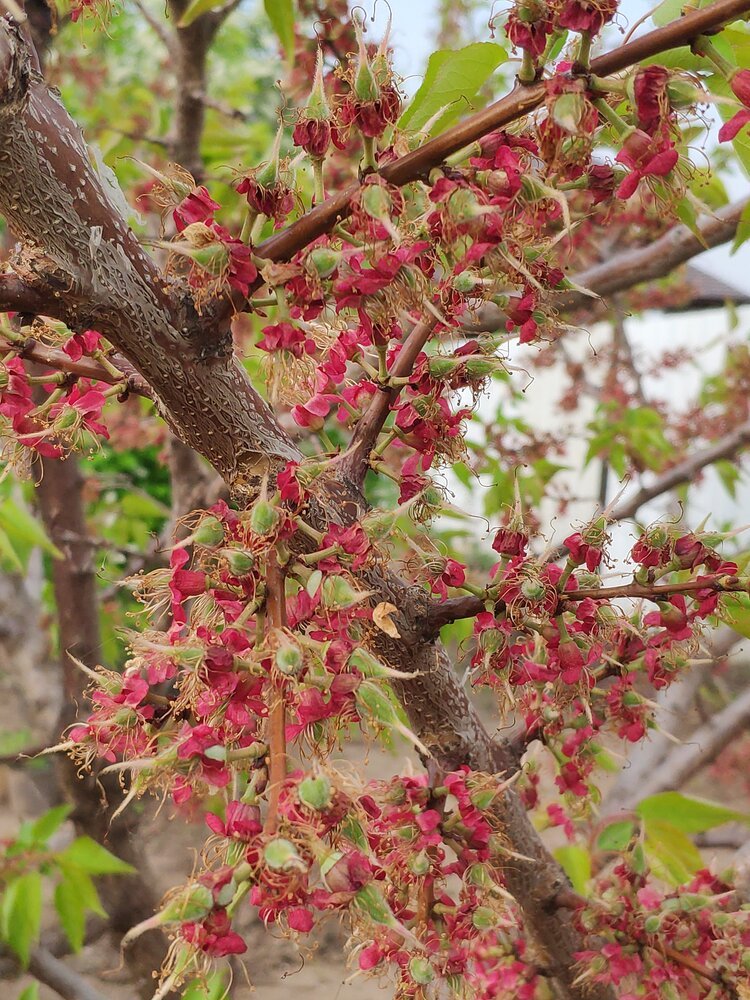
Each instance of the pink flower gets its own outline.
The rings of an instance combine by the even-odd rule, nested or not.
[[[719,133],[719,138],[721,142],[733,140],[739,132],[745,125],[750,124],[750,69],[741,69],[731,77],[730,85],[734,94],[743,106],[732,118],[723,125]]]
[[[199,186],[187,195],[183,200],[173,211],[173,218],[178,232],[182,232],[189,225],[196,222],[206,222],[212,219],[215,212],[219,210],[221,206],[211,198],[206,186]]]
[[[638,128],[629,135],[620,151],[614,159],[629,168],[631,172],[626,176],[617,189],[616,196],[624,200],[632,196],[643,178],[651,176],[658,177],[666,176],[677,164],[679,155],[666,134],[656,137],[652,137]]]
[[[239,934],[231,930],[231,921],[224,907],[215,907],[201,923],[192,922],[184,923],[180,929],[182,937],[196,948],[213,957],[223,957],[233,954],[243,954],[247,949],[247,945]]]

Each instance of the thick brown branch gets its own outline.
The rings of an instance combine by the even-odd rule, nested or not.
[[[508,95],[487,108],[473,115],[402,157],[384,166],[379,173],[390,183],[400,185],[427,176],[432,168],[438,166],[447,158],[493,130],[501,128],[539,107],[547,91],[542,82],[529,86],[518,86]],[[699,10],[694,10],[665,26],[652,31],[593,60],[591,67],[592,75],[606,76],[624,69],[644,59],[674,48],[686,45],[700,35],[714,30],[724,24],[742,16],[750,9],[750,0],[719,0]],[[257,255],[273,260],[286,260],[330,229],[349,214],[351,199],[359,187],[353,184],[314,208],[290,227],[265,241],[256,248]]]
[[[49,315],[50,303],[48,298],[41,292],[28,285],[16,275],[12,273],[1,273],[0,278],[0,312],[19,312],[25,314],[36,315],[40,314]]]
[[[676,594],[686,594],[707,590],[725,593],[748,591],[748,583],[735,577],[723,577],[710,579],[692,580],[670,584],[660,584],[646,585],[635,582],[629,584],[598,587],[582,588],[561,593],[559,602],[560,606],[579,602],[587,599],[610,600],[621,598],[645,599],[654,602],[663,601]],[[433,604],[428,613],[425,629],[426,636],[434,635],[446,624],[464,618],[471,618],[484,611],[488,599],[472,595],[449,599]],[[496,609],[504,608],[504,601],[497,601]]]
[[[32,950],[29,960],[29,971],[33,977],[56,993],[60,997],[66,1000],[105,1000],[104,995],[89,984],[86,979],[69,967],[45,948],[38,947]]]
[[[744,198],[720,209],[713,215],[698,220],[699,239],[685,224],[676,225],[650,244],[624,251],[570,277],[573,282],[603,298],[625,291],[643,283],[667,276],[682,264],[711,248],[721,245],[734,238],[742,213],[750,202],[750,198]],[[505,314],[492,303],[482,307],[477,318],[466,325],[466,330],[473,334],[502,328]],[[593,300],[583,293],[572,290],[555,297],[555,307],[562,312],[590,306]]]
[[[399,387],[383,387],[372,400],[366,412],[359,421],[347,451],[343,454],[337,463],[340,476],[348,479],[358,487],[362,486],[369,463],[370,453],[387,418],[391,408],[400,393]],[[390,378],[400,378],[407,377],[412,373],[417,357],[424,347],[438,322],[437,316],[430,313],[416,324],[408,335],[403,347],[389,372]]]
[[[610,521],[615,522],[633,517],[643,505],[656,498],[685,483],[690,483],[702,469],[719,461],[733,458],[750,444],[750,422],[746,422],[715,442],[685,459],[654,479],[650,485],[642,487],[631,497],[617,504],[608,515]]]
[[[632,808],[644,798],[667,790],[678,790],[704,767],[716,759],[723,750],[745,731],[750,721],[750,686],[687,738],[686,742],[673,748],[655,769],[643,777],[631,800],[625,802],[617,801],[617,808],[622,809]]]
[[[15,351],[23,358],[59,371],[113,385],[124,382],[128,392],[145,396],[150,396],[150,388],[139,375],[131,370],[123,370],[119,376],[110,371],[93,358],[83,357],[78,360],[73,360],[62,350],[50,347],[32,338],[22,342],[8,342],[0,338],[0,352],[5,353]],[[127,363],[124,368],[129,369]]]

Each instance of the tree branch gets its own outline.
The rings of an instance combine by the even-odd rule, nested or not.
[[[16,351],[20,357],[60,371],[113,385],[121,381],[125,383],[127,391],[139,395],[150,397],[151,389],[124,359],[114,358],[113,363],[117,366],[122,365],[121,377],[117,376],[93,358],[83,357],[78,360],[73,360],[62,350],[50,347],[32,338],[21,342],[9,342],[0,338],[0,353]]]
[[[750,724],[750,687],[748,687],[695,732],[682,744],[674,748],[659,765],[643,778],[629,799],[616,801],[616,810],[631,809],[644,798],[665,791],[678,789],[693,777],[704,767],[716,759],[719,755]]]
[[[335,463],[341,477],[349,479],[357,488],[361,488],[368,468],[371,451],[394,403],[401,391],[399,387],[382,386],[377,394],[373,397],[367,410],[358,422],[350,443],[347,449]],[[408,377],[412,373],[417,357],[424,347],[438,322],[437,316],[429,313],[413,327],[404,344],[389,373],[389,377],[394,378]]]
[[[702,217],[697,223],[700,239],[684,224],[676,225],[650,244],[624,251],[570,277],[573,282],[603,298],[632,288],[645,282],[665,277],[680,265],[711,248],[721,245],[734,238],[742,214],[750,202],[750,198],[745,198],[719,209],[714,215]],[[476,319],[466,325],[466,330],[474,334],[495,331],[503,325],[505,313],[492,303],[482,306]],[[572,290],[555,296],[555,307],[561,311],[570,311],[592,305],[592,299],[584,293]]]
[[[544,82],[531,85],[518,85],[510,94],[483,110],[473,115],[407,154],[382,167],[378,173],[389,182],[398,186],[427,176],[432,168],[440,165],[448,157],[490,132],[505,126],[539,107],[547,96]],[[722,25],[742,16],[750,9],[750,0],[718,0],[699,10],[693,10],[667,25],[652,31],[593,60],[590,71],[594,75],[605,76],[618,72],[644,59],[674,48],[686,45],[702,34],[713,31]],[[355,183],[318,205],[286,229],[270,237],[256,248],[256,254],[271,260],[286,260],[320,236],[332,229],[334,225],[349,214],[351,199],[360,186]]]
[[[718,461],[734,457],[750,444],[750,422],[746,422],[712,444],[690,456],[655,478],[649,486],[642,487],[630,498],[622,501],[613,508],[608,515],[608,521],[615,522],[633,517],[643,505],[680,485],[692,481],[697,473],[706,467]]]
[[[42,947],[38,947],[32,950],[29,960],[29,971],[33,977],[51,989],[65,1000],[106,1000],[103,994],[90,985],[81,975],[69,968],[66,964]]]

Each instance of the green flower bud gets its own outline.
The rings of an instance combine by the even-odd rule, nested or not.
[[[470,270],[465,270],[454,276],[452,281],[453,287],[459,294],[469,294],[482,284],[482,279]]]
[[[322,586],[322,603],[325,608],[347,608],[357,603],[363,599],[363,592],[355,590],[343,576],[328,576],[323,579]]]
[[[213,895],[210,889],[200,884],[195,884],[186,887],[176,896],[172,898],[166,907],[160,913],[160,923],[166,923],[194,921],[198,921],[205,917],[211,910],[214,904]]]
[[[195,543],[209,548],[217,546],[224,540],[224,529],[222,523],[215,517],[210,515],[202,519],[192,537]]]
[[[297,676],[302,670],[304,666],[304,657],[301,649],[295,643],[289,642],[285,642],[275,651],[275,664],[278,671],[286,676]]]
[[[413,981],[418,984],[425,985],[433,981],[434,977],[434,970],[429,960],[420,956],[416,956],[409,961],[409,973]]]
[[[270,502],[263,500],[257,500],[252,509],[250,522],[252,531],[256,534],[261,535],[267,535],[271,534],[281,518],[277,509]]]
[[[327,247],[319,247],[312,250],[306,259],[319,278],[325,279],[331,276],[339,265],[342,256],[340,252]]]
[[[479,930],[488,930],[497,925],[497,918],[493,910],[488,907],[478,907],[474,912],[472,916],[472,922],[474,927]]]
[[[227,548],[222,551],[222,554],[226,560],[231,573],[236,577],[240,578],[248,575],[253,569],[255,564],[255,560],[252,554],[245,550],[233,548]]]
[[[469,357],[466,361],[466,371],[472,377],[478,377],[483,378],[493,373],[496,368],[496,362],[487,358],[473,357]]]
[[[298,790],[298,797],[303,804],[316,811],[324,811],[330,807],[332,800],[332,788],[329,780],[324,774],[313,778],[306,778],[300,784]]]
[[[417,855],[410,858],[408,864],[410,871],[417,876],[424,876],[430,871],[431,863],[426,851],[422,850]]]
[[[434,357],[429,360],[429,372],[432,377],[441,378],[452,374],[461,363],[451,358],[443,357]]]
[[[265,847],[263,853],[265,864],[273,870],[289,870],[294,868],[305,869],[305,865],[292,842],[284,838],[279,837],[269,842]]]
[[[540,600],[545,595],[545,589],[544,585],[540,580],[528,579],[523,581],[520,588],[522,596],[527,600],[532,601]]]

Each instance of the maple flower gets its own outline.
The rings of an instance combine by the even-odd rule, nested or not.
[[[221,206],[211,198],[206,186],[197,186],[173,209],[173,219],[178,232],[184,231],[188,225],[198,222],[208,222],[213,219],[215,212],[219,210]]]
[[[189,943],[201,951],[215,958],[224,957],[234,954],[242,954],[247,950],[247,946],[242,937],[231,929],[231,921],[224,907],[216,907],[200,922],[187,922],[181,925],[180,934]]]
[[[566,0],[557,16],[557,22],[560,26],[573,31],[581,32],[585,31],[592,35],[597,35],[605,24],[611,21],[618,8],[618,0]]]
[[[733,140],[744,126],[750,124],[750,69],[741,69],[734,74],[729,83],[734,94],[743,106],[730,120],[723,124],[719,132],[719,141],[723,142]]]
[[[640,129],[636,129],[626,139],[622,148],[615,158],[617,162],[629,168],[630,172],[622,181],[616,191],[616,196],[624,200],[630,198],[635,192],[641,180],[648,177],[664,177],[675,167],[679,159],[678,151],[674,147],[668,135],[664,132],[652,137]]]

